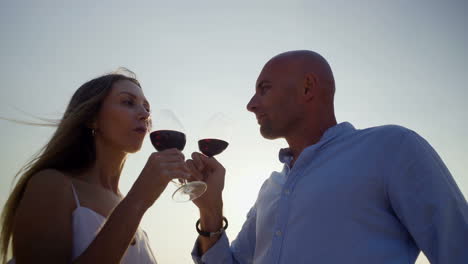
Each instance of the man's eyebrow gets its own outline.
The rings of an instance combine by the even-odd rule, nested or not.
[[[125,94],[130,96],[135,99],[137,98],[137,96],[129,92],[123,91],[119,93],[119,95],[121,94]],[[145,99],[144,102],[145,104],[149,105],[148,101]]]

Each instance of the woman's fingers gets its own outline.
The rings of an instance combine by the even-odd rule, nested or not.
[[[156,153],[155,154],[158,158],[160,161],[167,162],[185,161],[185,156],[179,151],[174,149],[171,149]]]
[[[188,168],[186,163],[184,162],[173,162],[169,163],[162,163],[161,166],[161,173],[172,179],[179,178],[186,179],[190,177],[191,173],[190,169]]]
[[[184,172],[180,171],[173,171],[169,173],[168,172],[167,176],[172,179],[181,179],[179,180],[187,179],[189,178],[191,174],[189,173]]]

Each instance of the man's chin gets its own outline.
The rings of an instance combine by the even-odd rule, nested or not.
[[[280,136],[274,133],[272,130],[262,126],[260,128],[260,132],[263,138],[264,137],[266,139],[272,140],[280,138]]]

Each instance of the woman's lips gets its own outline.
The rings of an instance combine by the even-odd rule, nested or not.
[[[138,133],[145,134],[147,133],[147,128],[143,127],[139,127],[133,130]]]

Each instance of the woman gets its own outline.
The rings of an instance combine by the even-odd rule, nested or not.
[[[123,263],[156,263],[145,233],[138,228],[140,222],[145,212],[154,203],[172,178],[187,178],[189,174],[183,155],[180,151],[173,149],[151,154],[141,173],[126,196],[122,195],[118,187],[121,172],[128,153],[134,153],[140,149],[144,138],[150,128],[150,107],[137,80],[123,74],[109,74],[89,81],[80,87],[73,96],[52,138],[37,157],[20,171],[20,177],[5,206],[2,215],[1,251],[4,263],[11,239],[14,258],[11,263]]]

